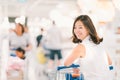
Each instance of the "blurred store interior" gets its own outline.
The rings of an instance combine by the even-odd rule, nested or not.
[[[15,29],[15,23],[20,23],[27,27],[29,31],[30,37],[30,39],[32,43],[32,48],[31,52],[32,58],[37,59],[35,58],[36,54],[36,47],[37,41],[36,43],[36,38],[40,33],[40,29],[43,28],[45,32],[44,31],[44,35],[46,35],[46,31],[52,26],[52,21],[55,21],[57,26],[59,27],[62,33],[62,42],[63,40],[62,48],[62,52],[63,58],[62,62],[64,62],[64,58],[66,57],[66,54],[69,54],[74,46],[74,45],[71,40],[73,23],[75,18],[80,15],[85,14],[89,15],[93,21],[100,37],[103,37],[105,46],[113,61],[113,65],[115,65],[114,72],[114,74],[112,74],[112,78],[108,80],[119,80],[120,78],[120,14],[120,0],[0,0],[0,80],[20,80],[18,79],[7,79],[6,68],[8,62],[7,57],[8,59],[9,47],[8,35],[9,36],[10,29]],[[25,80],[40,80],[36,78],[35,71],[33,68],[39,67],[37,63],[34,63],[37,61],[31,61],[31,64],[28,71],[28,76],[29,78]],[[39,78],[41,78],[49,79],[44,76],[40,77],[39,75]],[[18,74],[16,72],[12,72],[15,73],[12,75],[16,76],[18,76],[14,74]],[[35,64],[37,66],[32,66]]]

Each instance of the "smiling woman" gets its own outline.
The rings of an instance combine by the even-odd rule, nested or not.
[[[107,80],[108,78],[108,77],[107,73],[109,69],[109,65],[113,64],[112,63],[111,59],[107,53],[105,51],[101,42],[102,42],[103,39],[99,37],[94,26],[92,21],[88,15],[81,15],[77,17],[74,22],[73,27],[73,41],[74,43],[78,43],[78,45],[74,48],[72,52],[65,61],[64,65],[67,66],[71,65],[75,60],[78,60],[78,62],[80,66],[80,71],[83,73],[85,80]]]
[[[74,31],[76,35],[76,36],[79,40],[83,40],[85,37],[89,35],[88,30],[87,32],[87,27],[86,29],[81,21],[77,21],[74,27]]]

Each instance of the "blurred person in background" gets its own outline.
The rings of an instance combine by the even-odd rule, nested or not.
[[[120,27],[117,27],[117,29],[116,33],[119,34],[120,34]]]
[[[12,56],[17,56],[19,55],[15,53],[16,49],[20,47],[24,50],[25,50],[26,54],[25,55],[26,59],[25,60],[27,65],[25,65],[25,72],[24,70],[25,74],[24,72],[25,76],[25,80],[30,79],[29,75],[30,76],[31,75],[30,72],[31,70],[33,72],[32,75],[35,76],[33,75],[34,73],[34,55],[30,52],[32,52],[32,46],[30,34],[28,32],[28,28],[24,26],[20,23],[16,23],[15,25],[16,25],[15,29],[9,33],[9,43],[10,53],[9,51],[11,57]],[[32,70],[29,69],[32,68]],[[8,62],[10,62],[9,60]],[[32,80],[32,77],[31,78]]]
[[[64,63],[65,66],[68,66],[72,64],[76,59],[80,66],[80,72],[82,72],[84,76],[85,80],[108,80],[109,76],[107,72],[109,71],[109,65],[113,64],[112,63],[111,59],[104,49],[104,47],[102,43],[103,39],[104,38],[100,38],[97,33],[92,21],[88,15],[81,15],[77,17],[74,22],[72,31],[73,35],[73,43],[77,43],[79,45],[76,45],[76,46],[73,50],[71,54],[67,57]]]
[[[62,45],[62,37],[60,29],[56,26],[55,21],[54,22],[53,20],[52,25],[47,32],[46,39],[46,45],[45,43],[46,48],[50,51],[50,55],[48,56],[50,56],[50,60],[48,62],[48,66],[49,70],[52,70],[56,65],[56,63],[54,63],[55,61],[56,56],[57,56],[57,66],[61,64],[62,55],[61,51]]]
[[[17,56],[14,57],[10,56],[8,66],[8,68],[10,68],[14,70],[18,69],[18,71],[21,67],[24,68],[24,64],[23,66],[24,62],[23,60],[25,60],[25,50],[23,50],[23,49],[19,47],[19,48],[16,49],[15,52]],[[20,61],[20,65],[19,63]],[[13,61],[13,62],[12,63],[12,61]],[[22,61],[22,62],[21,63],[21,61]],[[22,64],[22,65],[21,66],[21,64]]]
[[[22,24],[18,23],[16,23],[16,26],[13,32],[12,30],[9,35],[9,44],[10,50],[14,50],[19,47],[23,48],[25,51],[28,51],[32,49],[32,46],[30,40],[30,36],[27,34],[25,34],[24,26]]]
[[[43,36],[44,29],[42,28],[40,28],[40,33],[36,38],[37,43],[37,47],[39,47],[40,44]]]
[[[17,78],[24,78],[22,80],[24,79],[25,80],[25,75],[23,74],[25,70],[25,63],[26,65],[25,58],[25,50],[19,47],[19,48],[16,49],[15,52],[17,56],[14,57],[12,56],[9,57],[9,61],[7,65],[8,66],[7,69],[7,75],[8,79],[14,79],[14,77],[12,77],[12,72],[13,74],[15,70],[18,74],[19,72],[19,75],[15,77]],[[20,77],[20,76],[21,76],[22,77]]]

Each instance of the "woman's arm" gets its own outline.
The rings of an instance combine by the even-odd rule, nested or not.
[[[85,53],[85,49],[83,45],[80,44],[74,48],[72,53],[68,56],[64,63],[65,66],[68,66],[72,64],[77,58],[82,57],[83,57],[83,56]]]
[[[26,41],[27,42],[26,45],[25,49],[23,50],[28,51],[32,49],[32,43],[31,38],[29,33],[25,33]]]
[[[112,65],[112,61],[109,55],[107,53],[108,63],[110,65]]]
[[[32,49],[32,44],[30,44],[23,50],[28,51]]]

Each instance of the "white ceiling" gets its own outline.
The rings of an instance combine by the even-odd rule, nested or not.
[[[57,4],[61,3],[65,3],[67,4],[72,3],[74,4],[78,1],[76,0],[0,0],[0,16],[18,16],[23,15],[31,17],[37,17],[35,16],[44,17],[48,17],[48,13],[55,8]],[[21,2],[24,1],[26,2]]]

